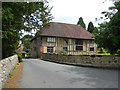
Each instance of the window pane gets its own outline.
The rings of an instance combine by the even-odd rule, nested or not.
[[[90,44],[94,44],[94,41],[92,40],[89,41]]]
[[[53,38],[53,42],[55,42],[55,38]]]
[[[67,47],[63,47],[63,50],[67,51]]]
[[[48,37],[47,40],[47,42],[56,42],[54,37]]]
[[[77,46],[78,45],[83,45],[83,41],[78,39],[76,41]]]
[[[76,50],[78,50],[83,51],[83,46],[76,46]]]
[[[47,49],[48,54],[49,53],[53,53],[53,47],[48,46]]]
[[[92,47],[91,46],[90,51],[94,51],[94,47]]]

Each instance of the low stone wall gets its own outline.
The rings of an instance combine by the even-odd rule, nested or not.
[[[110,68],[118,68],[118,64],[120,63],[120,56],[109,56],[95,55],[65,55],[51,54],[42,54],[42,55],[41,59],[46,60],[57,62],[62,63],[76,65],[87,66],[91,67],[95,67]]]
[[[0,60],[0,90],[1,90],[2,87],[8,78],[10,73],[12,72],[16,64],[17,66],[18,62],[18,56],[16,55],[9,57],[2,60]]]

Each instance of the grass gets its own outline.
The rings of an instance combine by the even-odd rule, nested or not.
[[[109,51],[105,50],[101,51],[99,50],[97,55],[111,55],[111,54],[107,52]]]
[[[14,68],[15,69],[19,66],[15,65]]]
[[[10,73],[9,76],[10,78],[13,77],[13,73]]]
[[[106,50],[104,50],[100,51],[100,49],[96,55],[120,55],[120,54],[116,53],[117,54],[111,54]]]
[[[10,78],[13,77],[13,73],[9,73],[9,76]],[[14,68],[14,70],[19,66],[17,65],[15,65]]]
[[[112,55],[109,53],[99,53],[96,55]]]

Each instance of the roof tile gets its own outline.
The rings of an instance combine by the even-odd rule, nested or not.
[[[50,26],[51,27],[43,29],[41,34],[39,35],[44,36],[49,36],[64,37],[70,38],[85,39],[94,39],[92,34],[80,26],[72,24],[61,23],[53,22],[52,22],[51,21]]]

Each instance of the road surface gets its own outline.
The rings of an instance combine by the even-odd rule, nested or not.
[[[118,71],[116,70],[112,70],[100,69],[84,67],[72,66],[68,65],[58,64],[50,62],[44,61],[37,59],[24,59],[24,66],[22,74],[22,79],[20,81],[21,88],[118,88]]]

